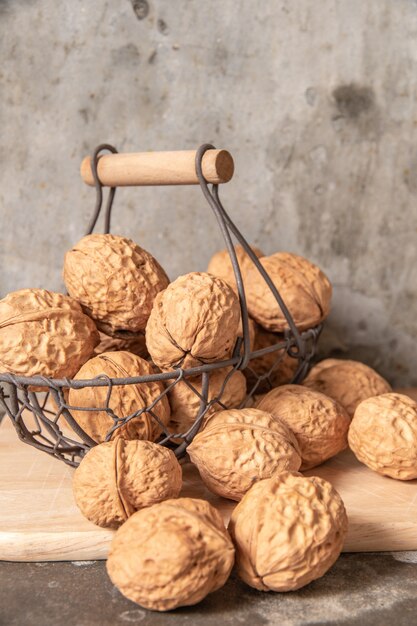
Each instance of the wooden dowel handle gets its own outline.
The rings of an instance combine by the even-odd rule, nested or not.
[[[168,185],[180,185],[199,184],[195,170],[195,162],[196,150],[188,151],[128,153],[106,154],[99,157],[97,170],[99,178],[103,185],[112,187],[123,186]],[[231,154],[225,150],[210,149],[203,155],[202,164],[203,175],[209,183],[219,184],[228,182],[232,178],[234,170],[234,163]],[[94,182],[91,167],[91,157],[87,156],[83,159],[80,170],[82,178],[86,184],[93,186]]]

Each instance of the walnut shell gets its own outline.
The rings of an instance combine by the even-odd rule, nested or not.
[[[84,516],[92,522],[103,527],[117,527],[136,511],[167,499],[178,497],[182,487],[182,469],[173,452],[162,446],[148,441],[126,441],[119,438],[113,441],[102,443],[91,449],[81,462],[73,476],[73,491],[76,503]]]
[[[288,470],[298,470],[301,463],[298,444],[293,434],[285,424],[264,411],[249,408],[240,410],[236,409],[217,412],[208,419],[187,450],[192,461],[197,467],[204,482],[210,490],[220,496],[239,501],[255,482],[271,476],[277,472]]]
[[[417,403],[407,396],[396,393],[388,393],[367,399],[360,403],[356,410],[350,426],[348,437],[350,447],[359,460],[373,470],[381,474],[400,480],[411,480],[417,478]]]
[[[292,472],[284,472],[254,485],[233,511],[229,525],[229,530],[235,545],[237,573],[249,585],[259,590],[288,591],[298,589],[324,575],[337,559],[341,551],[347,530],[348,521],[343,501],[329,482],[318,477],[308,478]]]
[[[248,383],[248,389],[252,390],[256,383],[256,394],[267,392],[274,387],[288,383],[291,381],[298,367],[299,362],[298,359],[289,356],[285,349],[281,349],[250,360],[247,368],[243,371]],[[257,351],[282,342],[284,341],[284,335],[281,335],[267,331],[256,323],[253,347],[253,351]],[[260,376],[262,378],[257,385]],[[266,374],[267,378],[263,378]]]
[[[350,420],[346,411],[339,403],[321,393],[300,385],[283,385],[272,390],[258,403],[257,408],[269,412],[274,416],[285,422],[295,435],[299,444],[302,458],[301,470],[306,470],[317,466],[347,447],[347,436]]]
[[[69,392],[69,404],[72,405],[71,414],[86,433],[94,440],[99,443],[104,441],[114,423],[112,418],[104,410],[90,411],[77,410],[78,407],[93,408],[105,408],[109,386],[100,387],[86,387],[79,389],[71,388]],[[104,353],[89,360],[77,373],[74,380],[91,379],[100,376],[106,376],[112,378],[121,378],[137,376],[146,376],[154,374],[152,365],[140,357],[125,351]],[[122,385],[113,385],[108,407],[120,418],[125,418],[139,410],[150,406],[164,390],[163,382],[143,382],[138,384]],[[131,419],[125,424],[112,433],[111,438],[136,439],[143,439],[153,441],[159,436],[161,429],[156,419],[149,412],[145,412],[140,415]],[[168,424],[170,416],[170,410],[167,398],[163,396],[157,403],[152,410],[164,425]]]
[[[202,391],[202,376],[196,378],[178,381],[168,394],[171,408],[171,420],[168,428],[175,433],[182,433],[187,431],[193,424],[198,414],[200,406],[200,397],[189,387],[190,383],[200,395]],[[212,371],[209,376],[208,400],[212,401],[219,396],[221,404],[217,401],[207,410],[206,417],[224,408],[234,408],[239,406],[246,397],[246,380],[243,374],[239,371],[232,372],[233,368],[229,367]]]
[[[273,255],[261,258],[261,262],[279,292],[291,314],[296,325],[299,330],[307,329],[317,325],[329,315],[332,290],[330,282],[325,274],[315,265],[301,256],[284,252],[279,252]],[[266,329],[276,332],[281,332],[289,327],[282,311],[269,288],[255,267],[248,269],[245,278],[246,293],[249,313],[254,319]]]
[[[108,234],[93,234],[82,238],[65,256],[63,276],[69,294],[79,301],[85,310],[96,322],[99,329],[108,334],[122,330],[134,332],[144,331],[156,295],[170,283],[167,275],[152,255],[127,238]]]
[[[146,343],[153,361],[163,370],[182,367],[184,369],[229,358],[236,342],[240,313],[238,298],[230,287],[222,280],[209,274],[193,272],[179,277],[157,296],[146,329]]]
[[[208,265],[207,272],[216,276],[222,279],[230,285],[235,292],[237,292],[237,288],[234,271],[228,250],[224,249],[214,254],[210,260]],[[240,268],[243,280],[248,269],[253,268],[253,263],[249,256],[241,245],[235,245],[235,251]],[[258,248],[254,246],[250,246],[252,250],[258,258],[263,257],[264,253]]]
[[[72,377],[80,367],[92,354],[99,341],[99,335],[94,323],[82,310],[79,304],[68,296],[41,289],[24,289],[8,294],[0,303],[0,371],[30,377],[39,375],[54,378]]]
[[[148,609],[166,611],[177,607],[196,604],[208,594],[220,588],[226,581],[234,564],[234,548],[218,511],[206,501],[189,498],[180,498],[175,500],[168,500],[137,512],[118,530],[112,542],[107,563],[107,571],[112,581],[127,598]]]
[[[95,349],[94,355],[98,355],[104,352],[121,351],[127,351],[146,359],[148,356],[148,352],[146,347],[145,334],[143,333],[131,333],[127,331],[116,333],[113,336],[109,336],[101,332],[100,333],[100,342]]]
[[[314,366],[304,380],[303,385],[321,392],[336,400],[344,407],[351,418],[360,402],[370,397],[391,392],[392,388],[387,381],[380,376],[377,372],[368,366],[357,361],[336,359],[325,359]]]

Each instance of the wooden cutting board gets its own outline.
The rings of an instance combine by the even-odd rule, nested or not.
[[[97,527],[83,518],[73,500],[71,485],[73,470],[54,458],[19,441],[10,420],[6,416],[0,426],[0,560],[28,561],[79,560],[105,559],[113,532]],[[320,476],[330,481],[340,493],[345,503],[349,518],[349,530],[344,548],[345,552],[410,550],[417,549],[417,480],[403,482],[380,476],[359,463],[350,451],[345,451],[321,466],[307,473]],[[236,503],[214,496],[204,487],[195,468],[189,464],[184,466],[184,484],[183,495],[207,499],[220,509],[226,524]]]

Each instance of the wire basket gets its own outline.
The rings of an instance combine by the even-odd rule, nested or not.
[[[159,372],[151,375],[123,378],[110,378],[104,375],[88,380],[52,379],[40,376],[26,377],[6,373],[0,374],[0,405],[11,419],[20,440],[75,467],[90,448],[97,444],[81,427],[73,414],[80,411],[105,413],[111,424],[104,440],[110,440],[117,430],[132,420],[140,420],[144,414],[157,422],[161,433],[157,443],[172,448],[178,458],[184,455],[208,412],[229,408],[223,401],[225,388],[233,375],[239,370],[244,372],[248,381],[247,394],[240,407],[253,405],[254,397],[262,390],[272,387],[274,374],[288,355],[296,361],[296,367],[291,378],[285,382],[300,383],[305,376],[315,352],[316,345],[321,329],[321,325],[299,333],[288,309],[272,281],[245,239],[227,213],[220,199],[218,182],[210,186],[203,173],[203,158],[207,151],[215,149],[211,144],[204,144],[195,153],[195,174],[204,196],[215,216],[225,241],[234,271],[241,310],[242,326],[242,336],[237,339],[232,355],[229,359],[186,369],[179,368],[166,372]],[[251,350],[249,331],[249,318],[241,271],[234,247],[232,237],[242,246],[259,272],[261,280],[265,280],[288,323],[285,333],[276,335],[276,343],[255,351]],[[164,425],[158,416],[158,404],[178,384],[186,384],[196,399],[197,408],[191,425],[185,432],[174,432],[170,425]],[[112,397],[115,387],[129,385],[143,385],[154,382],[163,382],[164,390],[149,406],[141,407],[129,415],[117,415],[112,407]],[[90,407],[75,407],[68,403],[68,389],[106,387],[105,400],[102,406]],[[103,151],[117,153],[116,149],[107,144],[101,144],[95,151],[91,160],[91,170],[96,190],[96,204],[87,234],[93,233],[103,204],[103,185],[97,173],[99,157]],[[219,391],[210,395],[210,377],[221,368],[230,368]],[[106,204],[104,233],[110,233],[111,212],[116,188],[111,186]],[[269,365],[266,371],[258,372],[255,366],[257,360],[268,355]]]

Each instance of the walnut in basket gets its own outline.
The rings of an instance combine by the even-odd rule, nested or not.
[[[114,423],[112,418],[105,410],[109,386],[93,387],[87,386],[79,389],[71,388],[69,392],[69,403],[72,407],[71,413],[78,423],[89,436],[97,442],[103,442]],[[76,380],[91,379],[101,376],[111,378],[121,378],[153,375],[154,371],[152,365],[137,355],[124,351],[103,353],[89,360],[79,371],[75,377]],[[113,385],[108,406],[118,418],[124,418],[151,405],[165,389],[161,381],[124,385]],[[161,432],[161,428],[157,421],[150,412],[146,411],[131,419],[113,432],[112,438],[156,440]],[[167,425],[170,417],[170,410],[167,398],[163,396],[157,403],[152,410],[163,425]],[[82,407],[95,410],[78,410]]]
[[[137,355],[143,358],[148,358],[148,352],[146,346],[145,336],[144,332],[136,333],[130,333],[128,330],[123,332],[117,332],[110,336],[100,332],[100,342],[95,349],[94,354],[98,355],[104,352],[121,351],[127,351]]]
[[[360,403],[356,410],[350,426],[348,438],[350,447],[358,459],[373,470],[381,474],[400,480],[411,480],[417,478],[417,403],[407,396],[396,393],[387,393],[367,399]]]
[[[292,316],[296,326],[300,330],[308,329],[317,325],[325,319],[329,313],[332,290],[330,282],[325,274],[315,265],[301,256],[285,252],[279,252],[270,256],[262,257],[260,261],[272,280]],[[249,313],[265,329],[276,332],[281,332],[288,328],[287,320],[268,286],[256,268],[252,267],[247,272],[245,276],[246,293]]]
[[[292,472],[284,472],[255,484],[233,511],[229,525],[229,530],[235,545],[237,572],[246,583],[258,590],[283,592],[298,589],[324,575],[337,559],[341,551],[348,526],[346,511],[342,499],[329,482],[318,477],[308,478]]]
[[[114,585],[129,599],[148,609],[166,611],[182,606],[195,605],[207,595],[224,585],[234,564],[234,548],[218,511],[206,501],[189,498],[181,498],[174,500],[168,500],[137,512],[117,531],[111,545],[107,565],[107,571]]]
[[[83,515],[93,523],[103,527],[117,527],[124,522],[136,511],[164,500],[177,497],[182,487],[182,470],[173,452],[162,446],[148,441],[126,441],[119,438],[113,441],[102,443],[92,448],[82,460],[73,477],[73,491],[75,500]]]
[[[131,240],[123,237],[107,234],[92,234],[81,239],[65,256],[63,276],[69,294],[79,301],[87,313],[96,321],[98,328],[108,335],[124,330],[136,333],[144,330],[156,295],[170,283],[166,274],[154,257]]]
[[[209,489],[218,495],[239,501],[255,482],[271,476],[275,473],[286,470],[298,470],[301,464],[301,460],[297,440],[286,424],[265,411],[250,408],[220,411],[210,416],[187,449],[192,461],[197,467],[203,480]]]
[[[175,433],[184,433],[191,427],[197,417],[200,406],[200,398],[202,391],[202,376],[180,381],[168,393],[171,409],[171,420],[168,428]],[[209,374],[208,402],[220,397],[221,405],[217,402],[210,407],[205,415],[207,417],[214,412],[227,408],[234,408],[239,406],[246,397],[246,379],[240,371],[233,371],[231,367],[214,370]]]
[[[267,392],[272,389],[270,388],[289,383],[295,374],[299,363],[298,359],[291,357],[285,349],[267,353],[262,356],[257,357],[250,360],[247,367],[244,372],[248,385],[248,389],[251,391],[256,384],[256,394]],[[276,334],[263,329],[260,325],[256,324],[253,346],[253,351],[258,351],[276,344],[285,343],[283,335]]]
[[[155,364],[163,370],[181,367],[185,369],[204,364],[228,359],[235,345],[240,317],[240,309],[238,299],[230,286],[221,279],[206,273],[193,272],[179,277],[157,296],[146,329],[146,341],[149,352]]]
[[[346,409],[350,417],[352,417],[358,405],[364,400],[374,396],[391,392],[391,387],[388,382],[379,375],[375,370],[360,362],[351,360],[331,359],[325,359],[314,366],[304,380],[303,384],[335,399]]]
[[[262,398],[256,408],[269,412],[274,416],[285,422],[295,435],[300,446],[302,461],[301,470],[310,469],[322,463],[347,447],[347,436],[350,420],[346,411],[339,403],[321,393],[300,385],[283,385],[272,390]]]
[[[207,272],[221,278],[225,281],[237,292],[237,288],[235,276],[232,264],[228,250],[224,249],[214,254],[210,260],[207,268]],[[253,267],[253,262],[249,256],[241,245],[235,245],[235,251],[240,268],[243,280],[249,268]],[[258,248],[254,246],[250,246],[252,250],[258,258],[264,257],[264,253]]]
[[[99,341],[99,335],[94,323],[82,310],[78,302],[67,296],[41,289],[24,289],[8,294],[0,303],[0,371],[30,377],[39,375],[54,378],[72,377],[82,365],[92,354]]]

